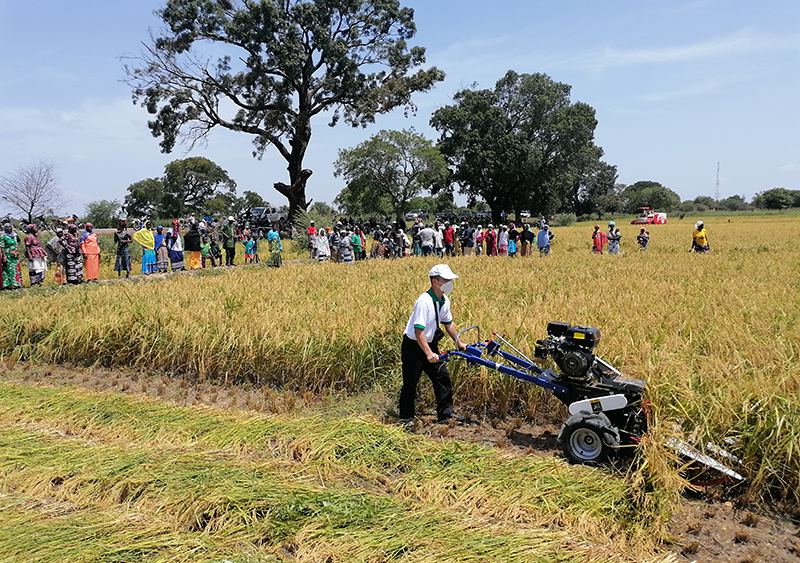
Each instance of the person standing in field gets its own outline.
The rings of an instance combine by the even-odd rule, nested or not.
[[[445,228],[443,233],[444,251],[444,256],[454,256],[455,231],[449,222],[445,222]]]
[[[54,279],[56,284],[60,285],[66,282],[64,275],[64,247],[62,241],[64,234],[63,229],[58,228],[55,235],[46,243],[45,248],[48,255],[48,261],[50,265],[55,265]]]
[[[478,224],[475,231],[475,255],[479,256],[483,254],[483,244],[485,235],[482,226]]]
[[[81,252],[81,243],[76,224],[73,223],[68,225],[68,229],[63,238],[63,243],[65,251],[65,263],[66,279],[67,283],[76,285],[83,282],[84,275],[83,266],[84,264]]]
[[[420,241],[421,255],[424,256],[429,256],[433,254],[435,242],[436,233],[430,224],[425,224],[423,228],[418,231],[418,236]]]
[[[544,224],[543,228],[539,232],[537,236],[537,246],[541,256],[550,256],[551,242],[555,235],[549,230],[549,225]]]
[[[330,244],[327,232],[323,229],[319,229],[316,236],[313,239],[312,244],[314,245],[317,259],[319,263],[327,262],[331,256]]]
[[[256,243],[252,234],[248,234],[247,238],[244,242],[245,252],[245,264],[253,264],[255,259],[255,250]],[[316,237],[316,235],[312,235],[308,240],[312,243],[311,245],[313,248],[313,241]]]
[[[532,244],[535,238],[535,234],[527,223],[523,224],[523,229],[520,235],[520,240],[521,246],[520,255],[523,257],[531,255],[532,249]]]
[[[142,266],[141,270],[143,275],[148,275],[157,271],[155,248],[155,238],[150,221],[146,221],[142,228],[137,231],[133,234],[133,240],[142,247]]]
[[[180,232],[178,220],[172,220],[172,226],[168,231],[166,235],[168,254],[171,266],[172,272],[185,270],[184,247]]]
[[[498,255],[503,256],[508,256],[508,234],[506,225],[500,225],[497,236],[497,241]]]
[[[426,374],[432,383],[437,405],[437,421],[446,422],[452,419],[458,422],[464,421],[464,417],[454,412],[451,378],[445,364],[439,361],[439,342],[445,333],[439,325],[443,325],[459,350],[466,350],[466,345],[459,340],[447,295],[453,290],[453,280],[459,278],[447,264],[438,264],[429,270],[430,289],[419,296],[415,302],[413,311],[404,330],[401,351],[403,381],[399,401],[399,416],[403,424],[410,428],[413,424],[418,383],[422,373]]]
[[[309,243],[310,251],[310,259],[315,259],[317,255],[316,254],[316,249],[315,240],[317,236],[318,231],[315,225],[315,221],[311,220],[307,229],[307,235]]]
[[[361,261],[362,257],[363,242],[359,233],[354,230],[350,238],[353,251],[354,259],[357,261]]]
[[[191,222],[189,228],[189,229],[184,237],[185,248],[189,253],[189,262],[190,270],[195,270],[202,269],[201,236],[197,222]]]
[[[647,250],[649,242],[649,234],[643,226],[637,236],[637,241],[640,250]]]
[[[99,262],[101,251],[97,238],[97,234],[93,232],[93,225],[90,223],[85,223],[85,229],[81,235],[81,251],[84,257],[85,263],[85,273],[87,282],[97,282],[99,277]]]
[[[474,231],[466,221],[463,221],[460,233],[460,238],[463,256],[470,256],[474,255],[475,245],[475,235]]]
[[[521,234],[517,230],[513,222],[509,224],[508,241],[508,253],[510,257],[516,257],[518,250],[518,242]]]
[[[600,225],[594,225],[594,231],[592,235],[592,239],[593,243],[592,248],[592,252],[595,253],[603,254],[604,248],[608,241],[606,234],[600,230]]]
[[[28,234],[24,240],[26,257],[28,261],[29,278],[31,287],[41,284],[44,280],[47,269],[47,254],[38,237],[38,231],[35,225],[31,224],[28,228]]]
[[[156,257],[156,270],[160,273],[166,273],[169,269],[169,256],[166,237],[163,231],[163,226],[157,226],[154,236],[154,242]]]
[[[707,234],[703,221],[698,221],[695,225],[695,229],[692,236],[692,247],[689,252],[695,251],[697,253],[707,253],[710,249]]]
[[[3,232],[0,238],[0,262],[2,265],[2,272],[3,278],[2,289],[7,290],[20,289],[23,281],[20,262],[19,245],[19,237],[14,230],[12,223],[6,222],[3,226]]]
[[[228,222],[222,227],[221,232],[223,247],[225,251],[225,266],[235,266],[235,258],[236,230],[234,224],[234,220],[233,216],[228,216]]]
[[[609,254],[620,254],[620,243],[621,235],[614,221],[608,222],[608,231],[607,235],[608,243],[608,250]]]
[[[277,268],[282,265],[282,245],[277,224],[273,224],[271,229],[268,233],[267,237],[270,251],[270,256],[267,262],[267,266]]]
[[[488,256],[497,256],[497,236],[492,224],[489,224],[487,230],[484,234],[484,241],[486,246],[486,250],[485,254]]]
[[[132,269],[132,263],[130,249],[130,244],[133,240],[130,234],[127,230],[127,226],[125,221],[120,221],[117,228],[117,231],[114,236],[114,240],[116,247],[114,271],[118,273],[119,278],[124,270],[126,277],[130,277],[130,273]],[[162,241],[163,243],[163,234]]]
[[[443,257],[444,255],[444,225],[437,225],[434,230],[435,231],[434,238],[434,253],[436,256]]]

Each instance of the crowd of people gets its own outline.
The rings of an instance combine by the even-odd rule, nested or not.
[[[519,230],[513,222],[496,226],[489,224],[485,228],[480,225],[474,227],[467,222],[452,225],[449,221],[432,223],[426,223],[417,218],[409,230],[404,223],[398,222],[386,226],[344,222],[339,222],[331,227],[317,227],[313,220],[307,230],[311,259],[349,263],[369,258],[400,258],[410,256],[467,256],[476,255],[517,257],[531,255],[535,247],[544,257],[549,255],[554,234],[544,220],[538,225],[539,231],[526,223]],[[372,236],[371,249],[367,251],[368,235]]]
[[[232,216],[219,225],[206,218],[199,220],[189,219],[188,229],[182,232],[176,219],[167,230],[161,224],[154,229],[148,220],[140,229],[130,232],[126,221],[120,221],[114,235],[115,258],[113,270],[120,276],[129,277],[133,267],[131,244],[138,244],[142,250],[141,272],[146,275],[222,266],[224,249],[226,266],[234,266],[237,243],[243,245],[245,253],[245,264],[260,262],[258,251],[260,233],[245,226],[240,228]],[[24,253],[29,273],[30,287],[43,284],[47,270],[53,270],[53,280],[58,284],[96,283],[99,279],[101,247],[92,223],[85,223],[81,233],[77,224],[71,224],[65,229],[57,229],[53,237],[43,244],[36,225],[28,225],[24,240],[17,234],[12,223],[5,222],[0,240],[0,261],[3,276],[2,289],[17,289],[23,286],[20,247],[24,243]],[[276,224],[265,234],[268,248],[267,267],[281,267],[283,244]]]
[[[369,258],[399,258],[411,256],[530,256],[537,250],[541,256],[549,256],[554,235],[544,218],[534,226],[524,223],[520,229],[513,223],[472,227],[467,221],[451,225],[450,221],[429,223],[417,218],[409,229],[403,221],[388,225],[369,224],[343,220],[330,227],[317,227],[312,220],[307,230],[310,258],[322,262],[330,261],[348,264]],[[260,263],[259,246],[265,239],[268,249],[267,266],[281,267],[283,246],[278,226],[273,224],[265,236],[247,223],[240,225],[233,218],[217,223],[206,217],[201,220],[190,219],[187,229],[182,230],[175,219],[168,228],[146,222],[140,229],[130,232],[125,221],[120,221],[114,235],[115,257],[113,271],[128,278],[133,268],[131,244],[139,245],[142,250],[141,273],[146,275],[221,266],[234,266],[237,244],[244,246],[244,264]],[[99,278],[101,248],[92,224],[86,223],[81,233],[77,224],[70,224],[66,230],[58,229],[53,237],[43,244],[36,226],[30,224],[23,242],[10,222],[3,225],[0,247],[4,289],[19,289],[23,284],[20,249],[23,243],[31,287],[42,283],[48,270],[53,269],[56,284],[75,284],[97,282]],[[612,220],[605,232],[596,224],[591,236],[593,253],[620,254],[622,233]],[[690,251],[701,253],[709,251],[708,237],[703,221],[697,221]],[[650,240],[649,232],[643,226],[636,238],[638,249],[647,250]]]

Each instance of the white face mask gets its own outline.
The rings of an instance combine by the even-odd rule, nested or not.
[[[453,291],[454,287],[453,281],[451,280],[450,280],[440,286],[440,290],[445,294],[449,294]]]

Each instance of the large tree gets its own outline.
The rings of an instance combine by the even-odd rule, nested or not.
[[[10,174],[0,177],[0,199],[12,208],[21,212],[28,223],[32,223],[35,218],[46,215],[52,215],[54,210],[64,204],[62,193],[56,182],[56,175],[57,165],[51,161],[41,160],[28,165],[20,167]]]
[[[189,213],[201,213],[205,211],[206,202],[219,197],[226,193],[235,195],[236,184],[228,175],[226,171],[209,159],[202,157],[192,157],[174,161],[166,165],[163,182],[164,192],[161,209],[165,217],[179,217]]]
[[[425,49],[418,47],[409,48],[406,41],[414,36],[413,10],[401,7],[398,0],[245,0],[217,2],[210,0],[170,0],[158,14],[167,26],[160,37],[152,37],[142,54],[124,66],[128,82],[132,86],[134,99],[156,117],[148,123],[154,136],[161,137],[162,151],[171,152],[180,135],[191,145],[202,139],[216,126],[253,135],[254,155],[260,158],[268,147],[273,145],[288,164],[289,184],[278,182],[273,186],[288,199],[291,214],[307,209],[306,184],[312,171],[302,167],[312,133],[312,118],[329,111],[331,126],[342,118],[354,127],[373,122],[376,115],[400,106],[411,107],[411,94],[429,89],[445,75],[436,68],[411,72],[425,61]]]
[[[126,217],[139,219],[146,218],[154,218],[161,215],[164,196],[164,185],[162,179],[156,178],[149,178],[130,185],[127,189],[128,193],[124,199],[124,204],[122,208]]]
[[[404,215],[410,208],[409,204],[412,199],[435,186],[441,186],[448,176],[447,164],[441,152],[427,139],[412,129],[399,131],[382,131],[352,149],[339,150],[339,156],[334,165],[335,175],[344,177],[348,182],[348,190],[362,190],[362,198],[368,200],[377,200],[384,198],[388,201],[397,220],[404,221]]]
[[[675,192],[657,182],[651,181],[639,181],[626,187],[622,193],[622,195],[626,202],[626,211],[630,213],[636,213],[640,207],[649,207],[658,211],[671,211],[676,208],[681,204],[680,196]]]
[[[85,221],[91,223],[98,228],[109,228],[116,227],[121,214],[122,204],[117,200],[97,200],[86,205],[85,210],[86,212]]]
[[[535,213],[553,213],[568,204],[576,178],[603,153],[593,142],[594,130],[597,123],[594,110],[582,102],[570,103],[571,86],[554,81],[545,74],[519,74],[510,70],[491,90],[463,90],[454,95],[455,104],[438,109],[432,116],[431,125],[442,133],[439,140],[440,148],[454,168],[453,180],[459,184],[461,192],[473,199],[481,198],[490,206],[494,220],[499,220],[502,211],[529,209]]]

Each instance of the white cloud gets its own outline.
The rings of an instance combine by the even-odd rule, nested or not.
[[[795,164],[787,164],[789,165],[781,166],[779,170],[783,172],[795,172],[798,170],[798,166]]]
[[[611,68],[640,65],[680,63],[756,53],[779,51],[800,51],[800,35],[774,36],[764,36],[756,33],[751,29],[745,28],[729,35],[715,38],[708,41],[684,45],[655,48],[623,50],[607,47],[599,51],[585,53],[575,59],[574,63],[599,71]]]

